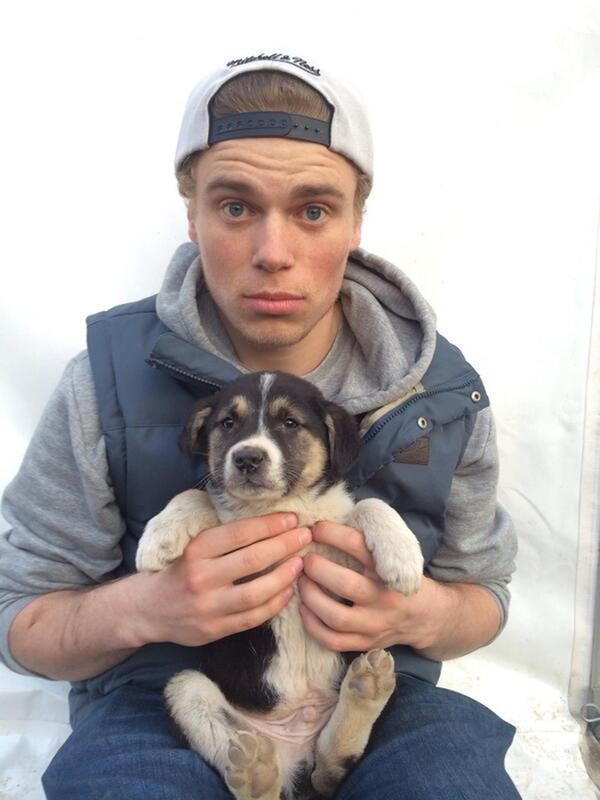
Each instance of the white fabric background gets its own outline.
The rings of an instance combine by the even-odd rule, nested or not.
[[[5,13],[0,28],[0,83],[3,117],[0,156],[0,253],[2,274],[0,348],[0,487],[14,475],[37,419],[68,358],[84,347],[86,314],[156,292],[172,249],[186,238],[185,215],[172,178],[172,160],[181,111],[196,78],[222,61],[267,49],[296,54],[348,76],[366,96],[372,115],[376,149],[376,186],[365,220],[363,246],[404,267],[437,310],[440,330],[459,345],[483,375],[497,414],[502,461],[502,499],[514,516],[521,540],[510,625],[490,649],[447,666],[444,681],[481,699],[520,727],[509,765],[525,798],[594,797],[577,755],[578,731],[566,708],[572,664],[571,704],[576,709],[585,701],[589,674],[591,614],[598,546],[596,523],[598,409],[597,330],[592,326],[600,204],[600,14],[598,3],[567,0],[560,2],[432,2],[292,4],[231,0],[226,4],[130,2],[73,3],[25,2]],[[39,799],[38,773],[67,733],[63,686],[1,673],[0,678],[0,798]]]

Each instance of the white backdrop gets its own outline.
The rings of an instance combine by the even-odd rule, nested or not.
[[[432,2],[293,4],[231,1],[212,5],[175,0],[168,5],[147,1],[112,3],[25,2],[3,16],[0,32],[0,83],[3,117],[0,153],[1,194],[0,395],[1,487],[14,475],[37,419],[68,358],[84,347],[86,314],[156,292],[171,252],[186,237],[185,214],[172,177],[173,152],[183,105],[197,77],[227,60],[266,49],[296,54],[348,77],[365,95],[372,114],[376,151],[376,179],[364,227],[363,246],[405,268],[437,310],[440,331],[458,344],[484,377],[497,417],[502,460],[502,499],[514,516],[521,541],[510,622],[504,635],[487,651],[448,667],[448,683],[479,694],[502,714],[518,678],[529,701],[530,721],[546,720],[544,733],[573,733],[566,706],[574,647],[576,668],[571,697],[574,708],[584,700],[589,667],[591,593],[596,573],[597,540],[592,512],[598,488],[594,471],[596,450],[589,438],[584,462],[586,386],[589,424],[594,429],[598,386],[587,383],[592,331],[600,200],[600,4],[580,1]],[[0,743],[0,797],[26,797],[14,790]],[[525,798],[567,796],[538,793],[522,764],[515,766]],[[5,701],[26,685],[24,678],[6,678]],[[576,593],[579,527],[585,547]],[[569,739],[569,759],[577,760],[574,738]],[[587,492],[579,516],[582,480]]]

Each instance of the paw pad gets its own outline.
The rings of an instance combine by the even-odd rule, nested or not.
[[[226,779],[230,788],[236,791],[236,796],[252,798],[261,798],[270,792],[279,777],[279,770],[276,751],[273,743],[267,736],[249,731],[238,731],[230,738],[228,753],[230,764],[226,769]]]

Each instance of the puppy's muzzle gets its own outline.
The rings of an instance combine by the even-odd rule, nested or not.
[[[234,454],[232,459],[235,467],[243,474],[246,475],[256,472],[268,458],[267,454],[262,449],[253,447],[243,447]]]

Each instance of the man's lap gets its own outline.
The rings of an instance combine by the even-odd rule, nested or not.
[[[398,675],[396,691],[374,729],[366,753],[342,786],[337,796],[338,800],[363,800],[370,797],[379,800],[474,800],[484,797],[488,800],[518,800],[519,794],[504,768],[504,758],[514,736],[515,728],[502,720],[488,708],[465,696],[407,676]]]
[[[514,728],[501,720],[487,708],[466,697],[399,674],[397,690],[374,729],[366,754],[348,777],[337,796],[339,800],[439,800],[474,800],[485,796],[487,800],[517,800],[519,795],[504,770],[504,757],[514,735]],[[48,800],[178,800],[231,800],[231,795],[215,771],[180,742],[164,710],[160,692],[126,685],[93,703],[85,717],[54,759],[43,778]]]

